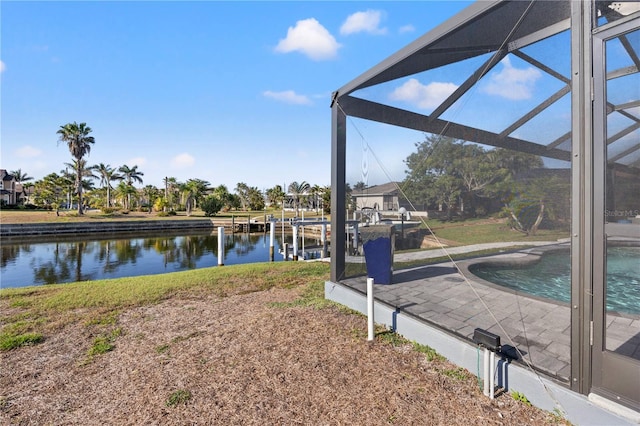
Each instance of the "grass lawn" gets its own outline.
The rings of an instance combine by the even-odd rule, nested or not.
[[[104,221],[125,221],[148,220],[198,220],[207,219],[203,212],[199,210],[194,211],[191,216],[187,216],[185,212],[179,212],[174,216],[161,216],[156,212],[149,213],[145,212],[135,212],[133,211],[126,213],[119,212],[110,214],[104,214],[99,210],[90,210],[80,217],[75,210],[61,210],[58,217],[54,211],[28,210],[0,210],[0,223],[5,224],[28,223],[68,223]],[[244,211],[222,212],[214,216],[213,219],[222,220],[234,217],[238,220],[249,217],[256,218],[261,221],[265,214],[268,215],[272,214],[279,220],[282,216],[282,210],[267,210],[265,211]],[[318,218],[322,215],[314,212],[304,212],[305,219]],[[291,211],[285,211],[285,218],[290,218],[295,216],[295,212]],[[330,218],[325,214],[325,219]]]
[[[507,424],[522,425],[567,424],[560,415],[533,408],[524,394],[503,393],[491,401],[483,395],[476,375],[452,364],[429,347],[403,338],[382,326],[377,327],[374,342],[366,341],[366,318],[324,299],[324,284],[330,269],[325,263],[285,262],[207,268],[168,274],[6,290],[0,290],[0,397],[0,424],[192,424],[308,424],[451,424]]]
[[[94,321],[98,318],[110,318],[122,309],[158,302],[187,292],[196,298],[198,294],[212,294],[222,297],[232,294],[240,294],[266,290],[274,287],[290,288],[309,283],[315,290],[314,297],[318,300],[323,300],[323,283],[329,276],[329,264],[322,262],[281,262],[277,263],[259,263],[208,268],[163,274],[30,287],[0,290],[0,323],[2,327],[0,334],[0,350],[6,350],[24,344],[37,342],[53,328],[58,328],[78,320]]]
[[[528,236],[524,234],[513,230],[508,227],[505,220],[493,219],[470,219],[462,222],[442,222],[438,220],[428,220],[427,225],[439,239],[444,239],[451,245],[465,245],[498,242],[508,242],[515,241],[519,242],[534,241],[554,241],[563,238],[569,238],[569,231],[543,229],[538,231],[535,236]]]

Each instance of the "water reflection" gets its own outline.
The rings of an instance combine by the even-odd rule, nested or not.
[[[218,265],[218,243],[217,232],[195,231],[188,234],[148,235],[125,235],[60,237],[55,241],[31,240],[13,243],[4,241],[1,247],[0,284],[2,288],[69,282],[163,273]],[[225,236],[224,253],[224,265],[269,261],[269,234],[233,234]],[[276,237],[275,248],[277,254],[282,244],[282,237]],[[276,254],[275,261],[283,261],[282,255]],[[307,238],[306,244],[316,244],[315,240]],[[285,241],[291,244],[291,236],[285,236]]]

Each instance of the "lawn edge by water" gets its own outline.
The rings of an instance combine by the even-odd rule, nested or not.
[[[53,211],[31,210],[12,210],[0,209],[0,224],[58,223],[111,222],[131,222],[143,220],[185,220],[183,221],[210,219],[216,220],[229,221],[234,218],[239,221],[249,218],[262,218],[266,215],[274,215],[277,219],[281,218],[282,211],[272,209],[256,211],[241,211],[221,212],[208,218],[200,209],[193,212],[191,216],[187,216],[185,212],[177,212],[177,214],[164,216],[158,212],[151,213],[134,211],[105,214],[98,210],[90,210],[81,216],[70,210],[60,211],[58,216]],[[314,218],[321,217],[322,213],[305,212],[305,218]],[[294,211],[285,211],[285,218],[290,218],[296,215]],[[324,219],[330,218],[325,212]]]
[[[50,332],[76,321],[100,321],[114,316],[122,309],[156,303],[174,296],[205,297],[219,297],[267,290],[273,288],[294,288],[308,285],[322,298],[324,281],[329,278],[329,264],[322,262],[281,262],[277,263],[258,263],[206,268],[163,274],[40,286],[33,286],[0,290],[0,323],[2,327],[0,334],[0,350],[9,350],[21,345],[37,343]]]

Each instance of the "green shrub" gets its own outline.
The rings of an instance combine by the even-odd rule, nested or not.
[[[201,204],[201,208],[205,214],[205,216],[209,217],[213,216],[219,212],[223,206],[221,201],[217,197],[213,195],[209,195],[203,200]]]

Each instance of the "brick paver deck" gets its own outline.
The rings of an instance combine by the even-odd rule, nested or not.
[[[535,298],[490,285],[467,272],[464,277],[451,262],[394,271],[392,285],[374,285],[374,291],[376,299],[455,334],[471,340],[475,328],[479,327],[501,336],[502,344],[516,347],[527,361],[536,369],[567,383],[570,375],[570,307],[566,304]],[[616,317],[609,315],[607,328],[609,349],[640,359],[640,317]],[[341,280],[342,283],[366,294],[366,276]],[[416,258],[421,252],[396,254],[395,261],[408,259],[398,257],[405,255]],[[351,257],[347,261],[365,263],[363,258]],[[524,253],[509,253],[498,256],[524,256]],[[475,246],[466,250],[473,251],[481,248]]]

